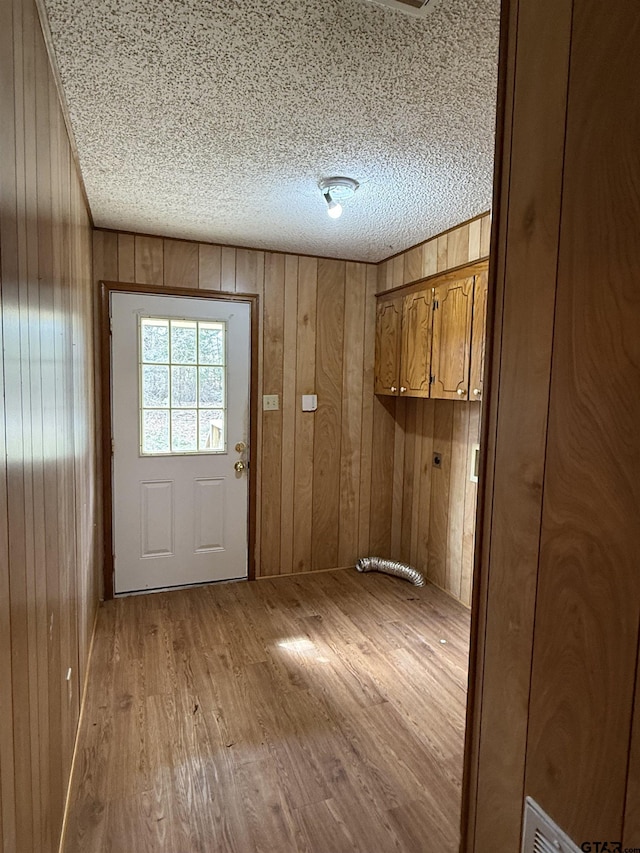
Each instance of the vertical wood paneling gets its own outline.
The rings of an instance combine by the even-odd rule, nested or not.
[[[235,270],[236,274],[235,291],[239,293],[253,293],[257,292],[256,287],[261,274],[261,258],[263,262],[264,253],[256,251],[244,249],[238,249],[236,252],[236,263]]]
[[[366,266],[349,262],[346,266],[343,355],[340,474],[339,535],[338,566],[346,566],[356,563],[358,552],[358,533],[360,490],[361,444],[363,396],[365,331]]]
[[[477,484],[471,481],[473,460],[471,451],[474,444],[479,444],[480,438],[480,422],[481,404],[472,402],[469,407],[469,420],[468,441],[465,447],[466,457],[466,463],[464,471],[464,512],[462,544],[461,585],[460,599],[466,606],[471,606],[472,579],[473,572],[477,495]]]
[[[470,258],[470,226],[467,224],[450,232],[448,236],[447,255],[447,268],[453,268],[467,263]]]
[[[280,574],[281,472],[282,448],[282,416],[284,309],[285,256],[268,252],[265,257],[264,302],[263,375],[263,394],[279,396],[280,410],[263,412],[261,465],[262,471],[262,485],[260,497],[261,515],[261,575]]]
[[[406,400],[404,455],[404,460],[402,480],[402,512],[400,522],[401,531],[399,552],[401,561],[412,563],[412,526],[414,518],[414,500],[419,503],[419,476],[416,481],[416,475],[419,471],[419,462],[416,470],[415,448],[417,439],[416,433],[417,401],[414,397]]]
[[[489,217],[483,217],[485,218],[473,220],[469,225],[469,252],[468,257],[471,262],[481,257],[481,240],[482,224],[485,219],[489,221]],[[488,253],[488,246],[487,248],[487,255]]]
[[[437,256],[437,272],[445,271],[449,268],[448,259],[448,248],[449,234],[445,233],[437,238],[436,246]]]
[[[546,2],[522,6],[511,20],[518,43],[518,96],[513,102],[513,128],[504,141],[508,159],[528,164],[510,176],[511,165],[504,176],[500,242],[509,250],[495,259],[498,290],[505,286],[501,326],[495,330],[494,357],[499,376],[493,376],[493,394],[512,403],[501,419],[491,470],[491,504],[486,509],[484,541],[488,550],[482,561],[492,569],[485,579],[488,586],[482,686],[477,688],[482,704],[482,730],[476,733],[478,769],[475,825],[470,828],[478,853],[498,848],[516,849],[520,842],[535,597],[548,410],[549,383],[558,246],[568,65],[566,44],[570,34],[572,2]],[[539,74],[541,39],[545,44],[545,74]],[[519,33],[538,33],[520,44]],[[483,228],[481,246],[487,240],[488,228]],[[508,619],[503,618],[503,607],[508,609]],[[511,721],[505,730],[504,719]]]
[[[373,450],[373,412],[375,398],[373,392],[374,385],[375,329],[376,308],[374,296],[377,288],[377,280],[375,267],[369,265],[366,269],[366,292],[364,309],[363,398],[360,455],[360,488],[358,538],[358,556],[366,556],[369,552]]]
[[[323,406],[317,410],[314,437],[314,459],[312,565],[317,569],[333,567],[338,564],[339,518],[340,488],[340,454],[342,407],[342,388],[345,288],[345,262],[320,259],[318,263],[317,331],[316,336],[316,391]]]
[[[285,258],[283,352],[282,381],[282,430],[280,542],[281,540],[280,573],[291,573],[293,569],[294,498],[295,474],[295,434],[296,414],[299,404],[296,393],[297,300],[298,280],[298,257],[288,254]]]
[[[462,598],[462,561],[464,533],[464,527],[467,461],[469,454],[469,426],[470,406],[463,404],[453,407],[450,480],[449,495],[446,568],[446,579],[445,588],[458,598]],[[461,488],[453,488],[453,484],[461,484]]]
[[[640,165],[636,154],[640,128],[640,93],[628,70],[640,33],[637,3],[627,0],[618,4],[615,17],[593,0],[574,5],[573,12],[550,397],[535,619],[525,787],[579,844],[589,839],[622,839],[640,620],[640,495],[639,396],[628,391],[640,387],[640,291],[638,287],[640,207]],[[598,180],[589,183],[583,176],[598,174]]]
[[[316,347],[316,309],[318,272],[316,258],[300,257],[299,262],[297,305],[296,382],[296,438],[293,450],[295,457],[295,487],[293,565],[295,572],[311,570],[312,548],[314,450],[315,413],[301,411],[300,402],[301,395],[315,393]]]
[[[164,251],[164,285],[174,287],[199,288],[199,275],[198,266],[199,260],[198,253],[199,247],[197,243],[175,240],[163,239]]]
[[[422,410],[422,430],[420,473],[420,487],[416,562],[418,568],[428,577],[430,568],[429,559],[429,550],[432,480],[432,465],[434,445],[435,411],[438,404],[433,401],[429,404],[423,403],[419,406]],[[416,423],[420,425],[420,415]]]
[[[453,431],[454,409],[457,405],[465,405],[452,401],[438,401],[434,411],[433,444],[433,454],[439,454],[441,459],[441,467],[431,467],[431,507],[429,525],[429,550],[428,574],[439,587],[446,588],[447,572],[447,546],[450,494],[451,450]]]
[[[391,533],[391,554],[399,554],[401,549],[403,498],[403,485],[405,450],[406,408],[407,398],[399,397],[396,403],[393,451],[393,475],[392,498]]]
[[[422,261],[423,255],[422,246],[417,246],[404,253],[404,269],[403,282],[404,284],[418,280],[423,276],[422,269]]]
[[[396,397],[376,396],[373,403],[373,429],[370,516],[370,548],[372,556],[391,557],[391,531],[393,504],[394,460],[391,450],[395,443],[395,419]]]
[[[164,276],[163,265],[164,261],[163,244],[162,238],[147,236],[135,235],[135,278],[131,280],[138,284],[153,284],[163,280]],[[119,280],[126,281],[121,275]]]
[[[419,558],[418,547],[421,518],[420,514],[421,504],[421,494],[425,478],[423,474],[423,453],[424,405],[414,402],[414,413],[412,418],[413,438],[413,457],[405,452],[405,469],[408,473],[404,476],[410,480],[411,508],[411,515],[403,512],[403,541],[409,540],[409,551],[408,562],[412,565],[417,567]]]
[[[523,797],[531,794],[582,849],[634,849],[639,845],[638,796],[638,634],[640,619],[638,444],[639,397],[630,390],[640,383],[640,299],[637,285],[640,175],[637,154],[639,104],[636,76],[629,73],[640,26],[635,1],[617,3],[614,16],[599,3],[504,3],[505,35],[502,52],[498,143],[494,283],[496,309],[493,319],[489,410],[484,442],[492,475],[483,486],[479,584],[478,652],[472,672],[472,736],[468,743],[467,801],[471,804],[467,849],[477,853],[518,848]],[[540,44],[545,43],[545,62],[540,64]]]
[[[238,291],[257,294],[259,299],[258,306],[258,347],[257,381],[258,413],[256,429],[256,448],[250,448],[250,463],[255,466],[255,480],[258,499],[256,506],[255,522],[256,526],[255,535],[255,562],[257,574],[260,574],[261,558],[261,526],[260,497],[262,493],[262,477],[261,454],[263,421],[261,415],[261,403],[263,391],[263,362],[264,320],[263,316],[264,294],[265,253],[260,250],[252,253],[251,262],[238,268],[246,271],[246,276],[242,280],[242,287],[237,287]]]
[[[221,290],[221,247],[207,244],[198,244],[199,260],[199,280],[198,285],[200,289],[215,290]]]
[[[390,263],[391,286],[396,287],[401,286],[404,282],[404,265],[405,253],[404,253],[393,258]]]
[[[437,257],[437,240],[431,240],[424,244],[422,248],[422,275],[425,277],[435,274],[438,270]]]
[[[118,280],[125,282],[135,282],[136,278],[135,249],[135,240],[133,235],[129,234],[118,234]]]
[[[222,247],[221,254],[221,290],[229,292],[236,292],[236,249],[231,247]]]
[[[1,338],[3,351],[0,492],[0,738],[0,846],[3,850],[48,853],[57,849],[79,711],[79,697],[97,601],[95,534],[95,449],[93,415],[93,309],[89,223],[35,7],[31,0],[13,0],[0,8],[0,151],[0,232]],[[117,239],[110,242],[116,251],[113,272],[117,276]]]

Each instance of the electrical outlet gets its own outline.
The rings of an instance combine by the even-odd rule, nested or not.
[[[263,411],[274,411],[279,410],[279,397],[276,393],[275,395],[263,395]]]

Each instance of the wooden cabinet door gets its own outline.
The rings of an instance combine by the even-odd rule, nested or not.
[[[473,304],[473,312],[471,346],[471,359],[469,393],[469,400],[482,400],[485,357],[486,329],[486,314],[488,287],[488,272],[483,272],[475,277]]]
[[[432,288],[411,294],[403,298],[402,325],[402,346],[400,380],[400,392],[402,396],[429,398],[431,363],[432,317]]]
[[[401,330],[402,312],[401,314],[402,300],[400,296],[396,298],[378,301],[376,319],[375,389],[375,394],[397,395],[399,387]]]
[[[441,399],[469,399],[469,384],[471,330],[474,278],[471,277],[437,286],[434,295],[432,361],[431,371],[433,378],[431,389],[431,397]]]

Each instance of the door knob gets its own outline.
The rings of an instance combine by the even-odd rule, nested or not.
[[[390,391],[395,393],[397,391],[397,387],[392,385],[390,388]]]
[[[245,442],[241,441],[237,443],[236,442],[235,449],[238,453],[241,453],[245,451],[247,446],[246,446]]]
[[[464,388],[459,388],[456,393],[460,396],[464,396],[466,392]]]
[[[406,392],[407,388],[405,386],[401,386],[400,388],[400,392],[402,393]]]
[[[236,472],[240,473],[246,468],[245,463],[241,460],[237,460],[234,465],[234,468]]]
[[[473,394],[476,396],[480,396],[481,392],[481,389],[477,388],[474,388],[473,390]]]

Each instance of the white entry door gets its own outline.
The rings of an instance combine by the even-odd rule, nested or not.
[[[249,435],[250,343],[250,304],[223,300],[113,292],[111,296],[111,322],[113,474],[114,590],[119,593],[247,577],[248,480],[246,466]]]

